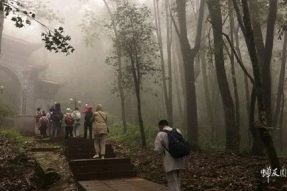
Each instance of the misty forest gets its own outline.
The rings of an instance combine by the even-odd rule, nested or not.
[[[223,191],[240,190],[244,191],[287,190],[287,106],[286,102],[287,88],[287,0],[55,0],[0,0],[0,191],[29,190],[68,191],[72,190],[117,191],[157,191],[161,190],[178,191]],[[176,167],[181,161],[184,167]]]

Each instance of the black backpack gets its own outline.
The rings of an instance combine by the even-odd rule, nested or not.
[[[167,133],[168,141],[168,148],[166,148],[163,144],[163,146],[170,154],[173,158],[181,158],[190,154],[190,152],[191,148],[189,143],[183,138],[182,134],[181,134],[174,128],[173,127],[172,131],[162,130],[163,132]]]

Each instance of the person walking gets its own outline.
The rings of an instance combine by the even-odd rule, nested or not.
[[[53,129],[52,133],[54,137],[56,137],[60,135],[62,121],[63,119],[63,113],[61,111],[61,105],[58,103],[56,103],[54,109],[53,113],[52,113],[51,117],[53,124]]]
[[[49,120],[47,116],[45,111],[42,111],[42,115],[39,120],[39,127],[40,133],[43,138],[47,137],[47,132],[46,132],[49,125]]]
[[[93,158],[97,158],[101,157],[101,159],[104,159],[105,157],[105,151],[107,136],[108,131],[107,122],[107,113],[104,112],[101,104],[98,104],[96,107],[96,111],[94,114],[93,133],[94,131],[94,141],[95,153],[96,153],[93,157]]]
[[[173,130],[172,128],[168,126],[168,121],[166,120],[161,120],[158,125],[159,131],[155,139],[154,146],[154,150],[159,153],[163,156],[163,164],[166,175],[168,186],[169,191],[180,191],[181,189],[180,176],[180,171],[184,170],[185,168],[185,161],[184,157],[180,158],[176,158],[172,157],[170,153],[167,148],[168,148],[169,141],[168,140],[168,136],[167,132],[171,132]],[[182,135],[182,134],[179,129],[176,129],[177,132]]]
[[[65,138],[72,137],[73,137],[73,132],[74,120],[72,116],[71,109],[69,108],[67,108],[66,111],[67,112],[64,117],[65,127]]]
[[[72,116],[74,120],[74,126],[73,130],[74,136],[75,137],[79,136],[79,131],[81,116],[81,114],[78,108],[76,107],[74,111],[72,112]]]
[[[48,136],[50,136],[51,138],[52,134],[53,124],[51,116],[53,112],[53,111],[54,110],[52,106],[49,110],[50,111],[46,113],[46,115],[49,121],[48,127],[47,131],[48,129]]]
[[[91,108],[90,106],[86,108],[85,116],[84,127],[84,138],[87,138],[87,134],[89,131],[89,139],[92,139],[92,128],[94,119],[94,115],[92,110],[92,106]]]
[[[34,133],[37,135],[41,134],[39,132],[40,123],[39,125],[39,119],[40,119],[42,115],[41,108],[37,108],[34,118],[35,118],[35,120]]]

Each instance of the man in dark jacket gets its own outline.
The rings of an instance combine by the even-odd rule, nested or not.
[[[89,138],[92,139],[92,126],[94,118],[94,113],[93,115],[92,107],[88,107],[85,115],[84,130],[84,138],[87,138],[87,131],[89,131]]]
[[[53,122],[53,131],[52,133],[54,137],[59,136],[61,130],[61,126],[63,117],[63,113],[61,111],[61,107],[59,103],[56,103],[55,106],[55,108],[51,116],[51,118]]]

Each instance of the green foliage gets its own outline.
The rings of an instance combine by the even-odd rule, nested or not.
[[[123,127],[120,125],[119,125],[116,124],[111,127],[110,128],[109,138],[112,140],[119,142],[122,142],[130,145],[131,146],[140,146],[141,144],[141,140],[140,133],[137,126],[136,126],[129,124],[128,123],[127,132],[125,133],[123,133]],[[146,138],[146,139],[148,146],[152,146],[154,142],[154,140],[158,131],[157,127],[147,127],[149,128],[145,128]]]
[[[71,38],[72,37],[63,35],[64,31],[63,27],[59,27],[58,29],[54,29],[54,32],[50,31],[46,32],[47,33],[42,33],[42,39],[45,43],[45,46],[48,50],[53,51],[56,53],[61,52],[66,54],[67,55],[74,52],[75,49],[68,43],[71,39]]]
[[[141,78],[149,79],[154,78],[154,82],[156,82],[158,72],[160,71],[158,66],[155,63],[158,56],[158,47],[156,43],[155,30],[152,21],[151,12],[149,8],[143,5],[139,6],[130,3],[126,1],[122,2],[119,2],[117,6],[118,6],[114,14],[113,14],[111,23],[108,27],[112,30],[116,29],[116,33],[114,39],[114,54],[106,59],[106,63],[112,65],[118,69],[118,57],[120,57],[122,61],[121,80],[122,88],[129,90],[133,89],[134,85],[139,86],[135,88],[142,88]],[[118,73],[119,71],[115,71]]]
[[[28,138],[21,135],[17,130],[8,128],[0,128],[0,137],[5,137],[12,141],[16,141],[14,142],[22,146],[24,146],[31,142],[32,141],[31,138]]]
[[[5,117],[11,116],[15,114],[14,113],[10,108],[10,107],[0,102],[0,120],[4,118]]]
[[[13,0],[5,0],[0,6],[0,10],[1,8],[4,12],[5,17],[11,16],[11,21],[14,22],[14,23],[17,28],[21,28],[27,26],[27,25],[31,25],[32,21],[36,21],[39,24],[46,29],[46,31],[42,33],[42,39],[45,43],[45,47],[50,51],[52,51],[56,53],[60,52],[65,54],[68,55],[71,53],[73,53],[75,49],[69,43],[71,39],[71,37],[67,35],[64,35],[64,31],[63,27],[59,27],[58,29],[50,30],[46,25],[42,23],[37,19],[36,18],[36,14],[30,9],[32,8],[28,6],[19,1]],[[53,17],[57,19],[57,17],[50,15],[47,19],[52,19]]]

